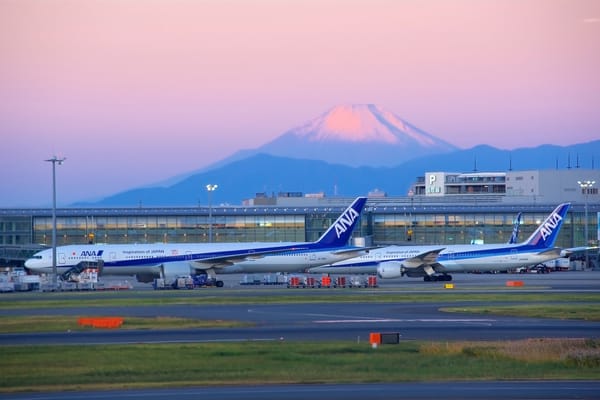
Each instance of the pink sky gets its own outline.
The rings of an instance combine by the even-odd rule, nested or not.
[[[244,148],[255,148],[339,104],[374,103],[388,109],[424,131],[464,148],[484,143],[507,149],[550,143],[565,145],[600,139],[600,1],[594,0],[397,0],[299,0],[295,1],[209,0],[0,0],[0,125],[3,155],[0,159],[0,207],[45,206],[51,202],[51,167],[42,161],[54,154],[68,158],[58,171],[59,205],[149,184],[208,165]]]

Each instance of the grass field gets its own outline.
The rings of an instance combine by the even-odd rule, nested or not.
[[[216,385],[280,383],[319,383],[469,380],[526,379],[600,379],[600,341],[577,339],[547,339],[498,342],[407,342],[396,345],[383,345],[374,350],[368,343],[313,342],[264,342],[181,344],[152,345],[148,344],[103,346],[7,346],[2,349],[0,391],[52,391],[200,385]]]
[[[126,296],[119,292],[30,293],[12,294],[10,301],[0,301],[0,310],[21,309],[30,309],[84,307],[152,306],[179,304],[197,305],[220,304],[277,304],[300,303],[339,303],[344,302],[379,303],[398,302],[402,303],[421,302],[519,302],[536,303],[587,302],[600,304],[600,293],[538,293],[500,292],[478,293],[459,291],[443,291],[434,293],[386,292],[369,292],[348,290],[341,292],[336,290],[315,292],[297,291],[293,290],[284,294],[266,294],[262,291],[253,292],[248,290],[240,291],[231,290],[226,293],[215,293],[215,289],[191,291],[155,291],[142,293],[138,296]]]

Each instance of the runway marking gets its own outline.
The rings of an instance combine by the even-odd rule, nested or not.
[[[312,323],[330,324],[339,323],[368,323],[403,322],[449,322],[472,323],[487,323],[496,322],[496,320],[490,319],[393,319],[386,318],[382,319],[347,319],[325,320],[316,320]]]
[[[498,321],[494,319],[485,319],[481,318],[477,319],[467,318],[429,318],[407,319],[381,318],[361,316],[341,315],[318,313],[293,313],[293,315],[315,317],[331,318],[330,319],[314,320],[311,322],[318,324],[354,323],[379,323],[402,322],[444,323],[459,323],[482,324],[490,325],[493,322]],[[291,315],[289,312],[285,312],[260,311],[253,309],[248,309],[248,313],[281,314]]]

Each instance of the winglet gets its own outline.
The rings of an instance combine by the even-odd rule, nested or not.
[[[563,203],[558,206],[555,209],[537,229],[533,233],[527,240],[526,244],[539,248],[548,248],[553,247],[567,212],[570,206],[570,203]]]
[[[367,201],[367,197],[357,197],[354,201],[336,220],[318,240],[315,244],[319,247],[343,247],[347,244],[358,221],[361,213]]]

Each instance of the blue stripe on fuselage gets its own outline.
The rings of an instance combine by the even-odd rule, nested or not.
[[[234,256],[260,256],[263,252],[267,252],[264,256],[273,255],[291,255],[296,254],[322,252],[322,248],[307,243],[301,246],[272,247],[257,249],[252,251],[244,250],[221,251],[212,253],[179,254],[174,256],[167,256],[148,258],[141,258],[113,261],[108,260],[103,262],[105,267],[134,266],[141,266],[151,264],[160,264],[169,262],[188,261],[201,261],[215,258],[219,259]],[[338,249],[359,249],[359,247],[353,246],[345,246]]]

